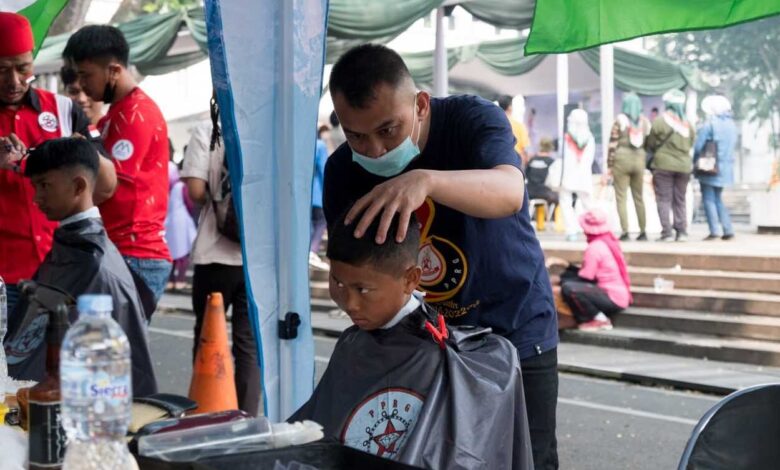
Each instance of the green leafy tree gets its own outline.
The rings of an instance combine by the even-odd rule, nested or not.
[[[776,157],[779,144],[777,122],[780,115],[780,59],[777,52],[777,46],[780,42],[780,16],[776,16],[723,29],[678,33],[659,36],[657,53],[670,59],[695,66],[703,71],[720,77],[722,81],[720,86],[731,99],[737,117],[751,121],[770,124],[772,131],[772,138],[770,144],[775,150]]]

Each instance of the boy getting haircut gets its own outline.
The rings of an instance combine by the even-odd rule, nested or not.
[[[79,169],[86,170],[93,185],[97,177],[99,165],[99,157],[93,145],[85,139],[75,138],[61,138],[47,141],[30,151],[24,171],[25,176],[32,177],[54,170],[64,170],[73,171]]]
[[[376,218],[361,238],[354,238],[355,224],[345,225],[343,215],[330,227],[327,254],[330,261],[330,293],[337,305],[348,314],[354,325],[343,332],[336,345],[327,368],[309,401],[290,417],[289,421],[312,420],[323,425],[325,438],[379,456],[423,468],[495,468],[530,470],[533,464],[519,361],[515,348],[508,340],[479,327],[447,327],[442,319],[415,291],[420,281],[421,269],[417,264],[421,229],[412,214],[405,240],[377,244],[375,240],[380,221]],[[388,233],[396,233],[401,216],[395,215]]]
[[[112,316],[124,330],[131,345],[132,383],[134,396],[145,396],[158,392],[151,360],[146,325],[145,312],[136,282],[116,247],[108,238],[99,211],[93,204],[92,193],[98,173],[99,157],[93,145],[84,138],[71,137],[49,140],[32,150],[24,164],[24,175],[31,178],[35,192],[35,202],[50,220],[61,221],[54,233],[52,247],[33,276],[33,280],[40,285],[60,289],[74,299],[83,294],[111,294],[114,307]],[[46,348],[44,341],[46,325],[45,317],[38,317],[29,323],[24,321],[28,315],[31,319],[38,314],[36,305],[23,296],[9,316],[8,332],[4,346],[7,354],[9,375],[17,379],[41,381],[44,377]],[[74,310],[69,312],[70,324],[76,321],[78,313]]]
[[[355,238],[354,233],[358,221],[346,226],[344,222],[347,213],[344,213],[329,231],[327,254],[328,259],[345,263],[356,266],[370,265],[391,275],[401,273],[411,265],[416,264],[420,241],[420,231],[416,216],[412,214],[405,239],[401,242],[377,244],[375,240],[380,221],[379,217],[374,220],[361,238]],[[390,233],[395,233],[398,229],[400,214],[396,214],[390,226]]]
[[[344,225],[344,216],[332,227],[329,237],[327,255],[331,262],[329,281],[330,294],[339,307],[349,316],[355,325],[364,330],[387,329],[393,327],[420,307],[421,297],[415,290],[418,286],[422,271],[417,265],[420,234],[416,218],[412,215],[409,222],[410,227],[403,241],[377,244],[375,238],[381,222],[377,219],[370,225],[363,237],[359,238],[354,237],[355,224]],[[391,228],[396,230],[400,222],[400,214],[392,219]]]

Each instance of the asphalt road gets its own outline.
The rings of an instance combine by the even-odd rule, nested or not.
[[[698,419],[717,401],[718,397],[635,385],[568,374],[561,374],[558,405],[558,444],[561,470],[646,469],[675,469],[690,434]],[[191,371],[192,326],[195,320],[190,314],[155,314],[150,329],[152,355],[161,391],[187,395]],[[315,351],[318,380],[326,366],[335,342],[334,338],[316,337]]]

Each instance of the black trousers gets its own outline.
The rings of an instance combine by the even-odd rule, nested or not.
[[[553,349],[540,354],[521,360],[522,377],[528,417],[534,464],[536,470],[557,469],[559,465],[558,461],[556,431],[556,411],[558,392],[557,349]]]
[[[193,307],[196,317],[194,332],[196,340],[193,346],[193,360],[197,349],[208,295],[214,292],[220,292],[224,299],[226,311],[232,304],[232,353],[234,358],[235,380],[239,408],[253,416],[257,416],[260,402],[261,390],[261,378],[254,335],[249,318],[245,281],[243,267],[217,264],[195,265],[194,271],[192,297]]]
[[[590,321],[600,312],[610,316],[621,311],[620,307],[613,303],[605,291],[598,287],[596,284],[584,281],[570,280],[563,280],[561,286],[561,292],[564,300],[571,309],[578,323],[582,323]]]

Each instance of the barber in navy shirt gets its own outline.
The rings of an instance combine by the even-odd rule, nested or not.
[[[455,96],[439,99],[417,89],[400,55],[383,46],[369,44],[354,48],[342,56],[332,69],[329,84],[334,106],[347,139],[328,160],[325,173],[324,212],[330,225],[348,211],[347,223],[357,220],[356,236],[360,236],[376,217],[382,218],[376,243],[392,243],[404,239],[407,228],[402,221],[397,233],[386,233],[395,212],[405,222],[413,211],[422,225],[423,238],[419,258],[423,271],[421,286],[427,293],[425,298],[453,323],[486,326],[509,339],[516,346],[521,363],[535,465],[536,469],[558,468],[555,420],[558,383],[557,368],[557,319],[542,251],[531,225],[521,165],[511,128],[501,108],[476,96]]]

